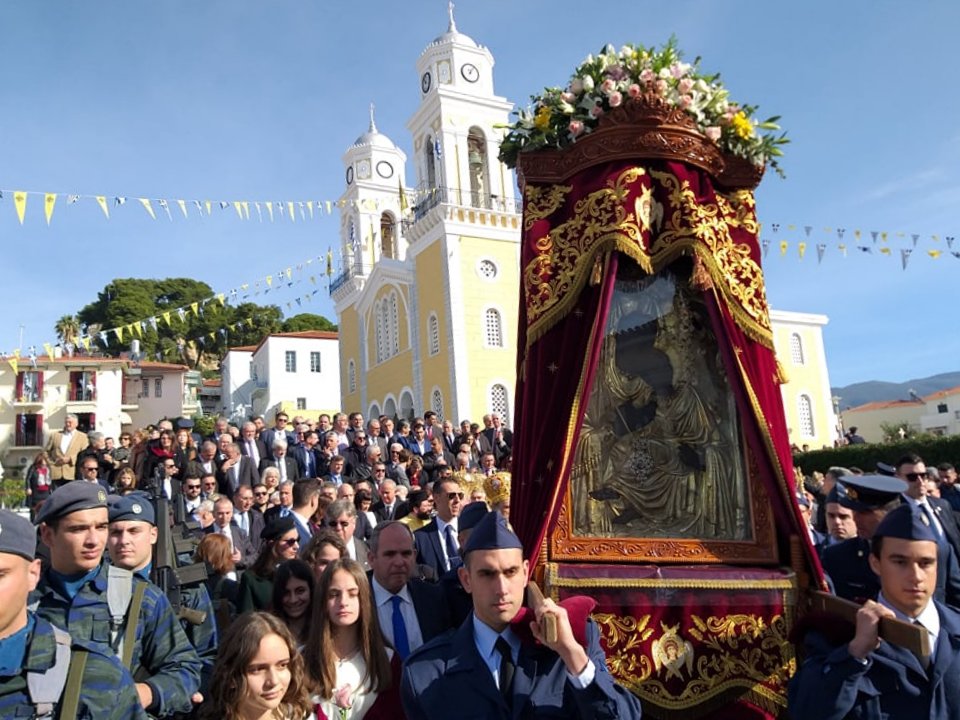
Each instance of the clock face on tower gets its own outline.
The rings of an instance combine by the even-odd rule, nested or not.
[[[370,162],[367,160],[361,160],[357,165],[357,175],[358,179],[364,180],[369,178],[371,173]]]
[[[352,166],[349,166],[346,170],[346,181],[347,185],[352,184],[354,176],[354,171]]]
[[[429,71],[423,73],[421,80],[421,88],[423,93],[426,94],[430,90],[432,79],[431,75]]]
[[[467,63],[462,66],[461,70],[461,74],[467,82],[474,83],[479,79],[479,71],[473,64]]]
[[[384,179],[388,179],[392,176],[394,171],[392,166],[389,162],[385,161],[381,161],[377,163],[376,168],[377,173]]]

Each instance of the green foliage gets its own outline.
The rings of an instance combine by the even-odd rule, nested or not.
[[[7,508],[15,508],[23,506],[26,498],[25,484],[23,479],[13,477],[9,477],[0,482],[0,506]]]
[[[149,323],[138,338],[144,358],[187,363],[195,366],[197,354],[220,355],[230,346],[258,344],[266,334],[279,331],[282,325],[282,312],[279,307],[244,303],[238,306],[222,305],[219,301],[203,302],[214,294],[206,283],[188,278],[171,278],[163,280],[141,279],[115,279],[98,294],[98,299],[82,308],[76,318],[80,326],[92,333],[98,328],[107,329],[126,326],[151,317],[156,318],[156,330]],[[127,335],[121,343],[112,334],[106,347],[97,341],[107,355],[116,356],[130,348]],[[176,310],[198,302],[198,314],[188,310],[182,322]],[[57,331],[69,330],[69,315],[57,323]],[[169,313],[170,323],[164,319],[164,313]]]
[[[337,325],[325,317],[320,315],[309,313],[301,313],[287,319],[282,324],[282,332],[295,332],[315,330],[316,331],[337,331]]]
[[[913,452],[923,458],[928,467],[944,462],[956,464],[960,463],[960,435],[947,437],[919,438],[884,444],[859,444],[830,449],[817,450],[793,456],[795,466],[801,468],[804,474],[808,475],[815,471],[824,472],[832,466],[858,467],[867,472],[874,472],[878,461],[893,465],[902,455]]]
[[[207,437],[213,433],[216,417],[216,416],[199,416],[193,416],[194,426],[194,432],[198,433],[203,437]]]

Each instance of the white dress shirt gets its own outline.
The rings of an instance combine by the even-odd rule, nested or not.
[[[390,643],[394,645],[393,624],[393,606],[391,600],[394,595],[384,588],[375,578],[371,578],[371,582],[381,630],[384,636]],[[409,647],[411,652],[420,647],[424,642],[412,598],[406,585],[395,595],[401,598],[400,610],[407,632]]]

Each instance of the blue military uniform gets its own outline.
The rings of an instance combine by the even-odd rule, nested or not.
[[[629,719],[640,718],[641,711],[638,699],[618,685],[607,670],[605,657],[599,642],[599,631],[593,620],[587,623],[585,649],[590,661],[581,676],[573,677],[558,654],[545,646],[519,643],[509,681],[503,686],[505,671],[502,665],[498,680],[505,689],[502,694],[487,662],[478,650],[481,635],[493,634],[508,642],[517,640],[511,628],[499,632],[487,625],[474,613],[458,628],[436,638],[412,653],[405,663],[401,685],[401,697],[407,720],[451,719],[462,720],[505,718],[520,719],[545,717]],[[519,541],[498,513],[489,513],[477,524],[463,549],[464,557],[477,550],[521,548]],[[593,677],[585,682],[584,675]]]
[[[939,620],[935,649],[927,668],[913,654],[902,648],[884,641],[862,661],[850,654],[847,644],[833,645],[819,632],[809,632],[806,637],[806,659],[789,686],[788,708],[792,717],[825,720],[848,718],[867,720],[930,718],[938,720],[960,720],[960,614],[931,599]],[[905,505],[890,512],[880,524],[874,537],[887,537],[936,543],[936,538],[918,515]],[[913,620],[887,604],[902,619],[919,623],[929,606]]]

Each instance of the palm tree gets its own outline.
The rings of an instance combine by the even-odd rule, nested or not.
[[[75,345],[79,336],[80,330],[80,325],[76,316],[72,315],[65,315],[58,320],[55,325],[55,330],[60,340],[64,345],[69,344]]]

